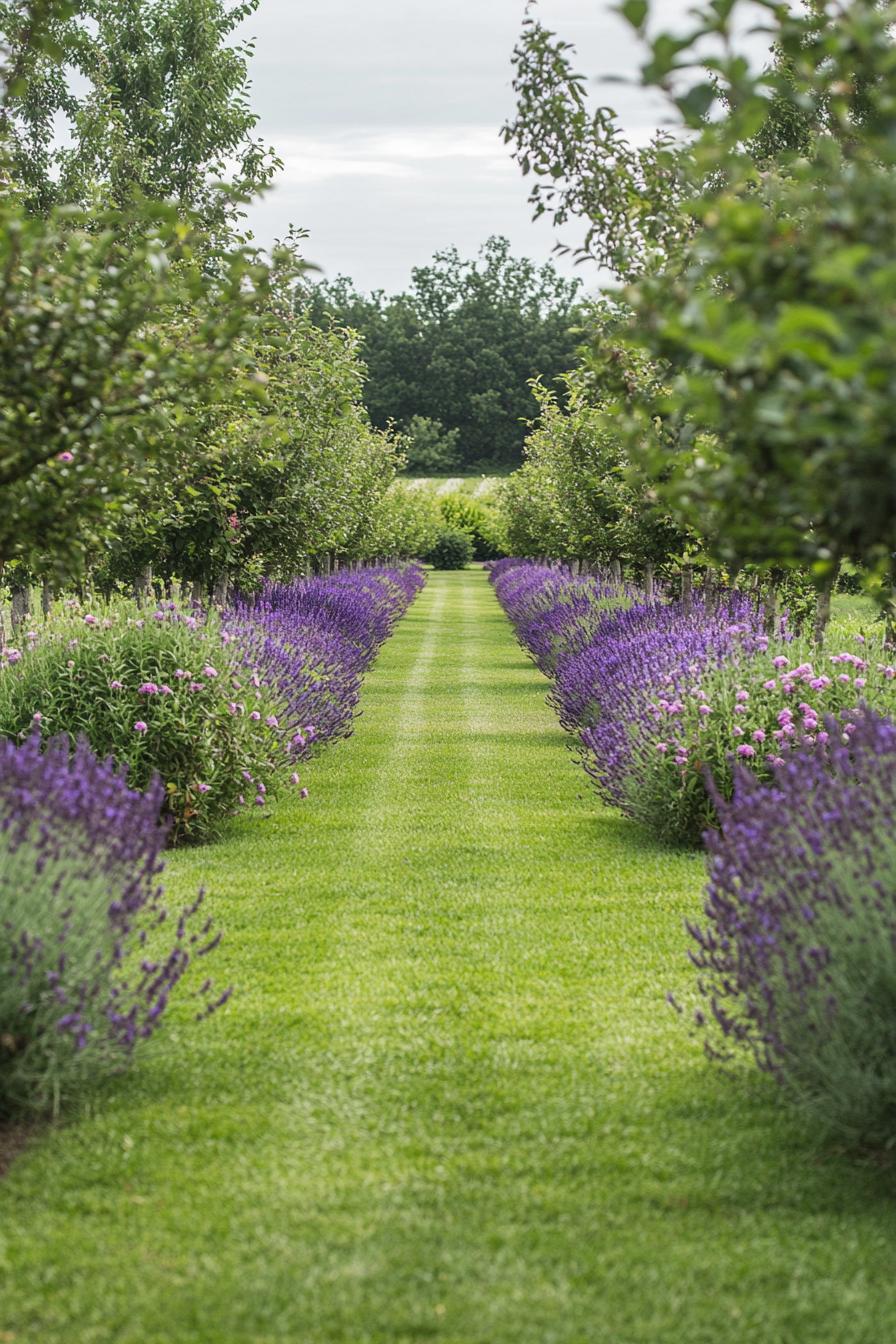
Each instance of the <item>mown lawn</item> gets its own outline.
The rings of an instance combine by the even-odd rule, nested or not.
[[[356,737],[312,765],[310,801],[283,804],[271,820],[239,823],[223,845],[174,857],[172,889],[185,898],[203,882],[228,933],[214,972],[238,987],[231,1006],[197,1030],[184,1013],[129,1076],[108,1086],[66,1124],[35,1141],[0,1185],[0,1340],[46,1344],[419,1344],[870,1344],[896,1337],[896,1179],[890,1169],[818,1151],[759,1076],[714,1074],[663,999],[667,989],[689,996],[682,918],[700,909],[701,860],[661,849],[630,824],[596,806],[543,699],[545,684],[518,649],[480,571],[434,577],[369,676]]]

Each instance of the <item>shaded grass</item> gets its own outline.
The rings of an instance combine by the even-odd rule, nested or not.
[[[38,1131],[38,1126],[32,1123],[24,1122],[6,1122],[0,1122],[0,1178],[4,1177],[14,1162],[24,1150],[29,1142]]]
[[[835,593],[832,599],[832,634],[842,632],[847,633],[864,632],[869,634],[880,633],[881,611],[871,597],[863,594],[853,594]]]
[[[892,1174],[820,1154],[760,1077],[713,1073],[663,1001],[666,988],[689,997],[682,920],[699,909],[703,865],[696,856],[666,850],[629,823],[595,805],[544,701],[545,683],[520,653],[480,571],[435,575],[370,674],[355,740],[326,754],[310,768],[311,799],[286,803],[266,822],[241,821],[221,845],[173,857],[173,890],[184,899],[203,881],[227,934],[214,974],[238,985],[233,1005],[197,1030],[183,1013],[130,1076],[104,1087],[69,1123],[30,1147],[0,1188],[0,1333],[41,1344],[268,1344],[584,1344],[871,1343],[896,1333],[896,1211]]]

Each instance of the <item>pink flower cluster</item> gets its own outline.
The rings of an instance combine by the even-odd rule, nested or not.
[[[782,765],[784,749],[828,743],[830,736],[823,723],[826,713],[857,708],[867,692],[870,678],[876,676],[880,687],[896,678],[896,667],[879,662],[873,669],[866,659],[846,650],[829,656],[831,675],[819,672],[810,660],[792,666],[787,654],[778,653],[770,659],[772,672],[751,689],[741,685],[730,688],[730,663],[719,682],[717,669],[706,672],[712,689],[702,686],[699,669],[691,668],[692,685],[667,679],[665,694],[649,705],[649,716],[668,729],[653,745],[658,754],[671,760],[684,775],[696,755],[701,770],[713,753],[706,736],[717,737],[719,729],[732,738],[731,755],[746,763],[762,757],[769,766]],[[757,659],[739,663],[740,675],[761,673]],[[806,698],[782,707],[780,697],[793,701],[801,689]],[[843,692],[848,688],[858,694],[844,706]],[[699,749],[693,733],[700,733]]]

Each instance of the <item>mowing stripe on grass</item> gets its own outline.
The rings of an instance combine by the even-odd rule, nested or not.
[[[289,799],[268,820],[242,819],[219,846],[172,857],[171,893],[185,899],[204,881],[227,936],[213,971],[238,986],[232,1005],[198,1029],[185,1006],[131,1074],[101,1090],[67,1124],[36,1141],[0,1186],[0,1337],[35,1344],[628,1344],[869,1344],[896,1334],[896,1217],[891,1174],[814,1154],[795,1119],[776,1106],[771,1086],[746,1072],[729,1081],[710,1070],[663,1000],[667,987],[688,998],[682,919],[698,910],[703,868],[697,856],[670,852],[594,802],[544,699],[546,684],[518,648],[480,570],[435,576],[382,652],[365,688],[356,735],[309,766],[310,800]]]

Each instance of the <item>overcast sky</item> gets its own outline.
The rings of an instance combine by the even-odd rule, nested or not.
[[[258,240],[266,246],[292,223],[310,230],[307,253],[328,275],[349,274],[362,289],[404,289],[412,266],[425,262],[435,250],[454,244],[471,256],[491,233],[507,234],[517,252],[541,260],[550,256],[554,238],[547,223],[531,223],[526,184],[498,135],[502,123],[512,112],[511,53],[521,27],[525,0],[264,0],[246,27],[258,42],[252,72],[261,133],[275,145],[286,166],[277,186],[252,212],[250,222]],[[581,69],[590,75],[636,75],[640,48],[605,0],[540,0],[541,19],[578,46]],[[601,101],[616,107],[633,139],[647,139],[664,114],[635,84],[596,85]],[[668,23],[684,16],[688,0],[663,0],[656,9]],[[577,241],[573,230],[564,241]]]

